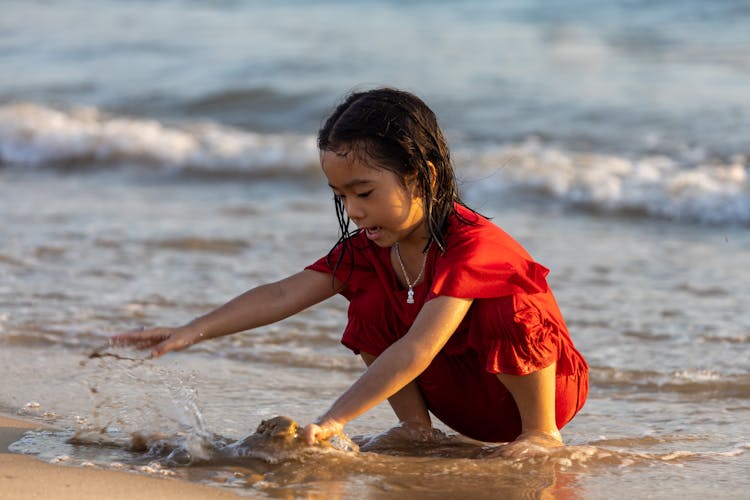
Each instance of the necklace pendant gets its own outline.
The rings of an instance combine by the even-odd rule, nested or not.
[[[406,299],[407,304],[412,304],[415,302],[414,299],[414,292],[412,287],[409,287],[408,291],[407,292],[407,301]]]

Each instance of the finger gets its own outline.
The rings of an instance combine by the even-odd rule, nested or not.
[[[160,340],[156,339],[151,339],[135,337],[130,336],[123,338],[113,338],[110,342],[111,345],[116,346],[130,346],[134,347],[138,349],[144,349],[148,348],[152,346]]]
[[[134,331],[127,331],[115,335],[110,338],[110,343],[116,345],[131,342],[133,341],[134,337],[138,332]]]
[[[153,335],[153,330],[144,330],[144,327],[139,329],[126,331],[119,334],[115,335],[111,339],[113,343],[120,344],[124,344],[138,342],[147,339]]]
[[[306,444],[311,446],[315,444],[317,439],[317,435],[321,429],[320,427],[314,424],[310,424],[304,428],[304,435]]]
[[[168,337],[167,339],[160,342],[151,350],[150,355],[151,358],[157,358],[175,349],[172,345],[172,339]]]
[[[175,331],[169,330],[169,332],[164,336],[162,341],[153,348],[151,353],[151,357],[159,357],[171,351],[180,350],[188,347],[193,344],[192,340],[184,335],[175,335]]]

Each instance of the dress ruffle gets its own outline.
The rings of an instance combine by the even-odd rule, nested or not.
[[[362,233],[358,233],[347,241],[348,249],[342,242],[335,246],[327,256],[321,258],[305,268],[327,274],[332,274],[340,281],[346,285],[341,294],[349,300],[367,283],[372,280],[375,269],[372,261],[366,258],[371,252],[367,240]]]
[[[519,375],[525,375],[541,369],[555,362],[559,358],[560,330],[539,307],[538,300],[534,295],[517,294],[512,296],[479,302],[473,319],[475,323],[469,335],[468,344],[482,355],[487,372]]]

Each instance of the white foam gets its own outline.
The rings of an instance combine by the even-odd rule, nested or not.
[[[527,190],[539,192],[570,203],[602,211],[641,213],[645,215],[706,222],[729,222],[750,223],[750,177],[746,158],[738,155],[727,162],[711,162],[707,160],[688,165],[666,156],[653,155],[633,159],[610,155],[572,152],[545,145],[535,139],[521,144],[491,149],[478,154],[465,153],[461,160],[473,166],[469,175],[485,180],[475,185],[484,190]]]
[[[570,151],[530,138],[524,142],[482,149],[457,150],[457,172],[466,180],[465,189],[480,189],[490,193],[541,193],[554,199],[599,212],[627,213],[688,221],[750,224],[750,177],[747,158],[739,155],[728,160],[712,162],[705,153],[679,158],[656,155],[632,157]],[[286,134],[260,134],[203,121],[172,125],[148,119],[107,115],[95,108],[85,107],[63,110],[32,103],[17,103],[0,106],[0,163],[31,166],[51,165],[107,167],[129,163],[192,171],[255,175],[260,174],[292,175],[319,168],[314,137]]]
[[[109,164],[130,161],[143,164],[199,170],[227,170],[245,172],[299,171],[317,164],[317,154],[313,137],[278,134],[265,135],[234,129],[209,122],[198,122],[172,126],[148,119],[109,116],[92,107],[80,107],[68,110],[62,110],[31,103],[18,103],[0,106],[0,162],[27,165],[95,163]]]
[[[678,381],[699,382],[710,382],[723,380],[721,374],[711,370],[684,370],[675,372],[671,375]]]

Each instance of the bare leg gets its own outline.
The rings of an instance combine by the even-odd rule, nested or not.
[[[498,378],[505,386],[513,396],[520,413],[522,422],[522,433],[515,441],[497,449],[493,456],[502,456],[511,457],[535,455],[546,453],[550,449],[563,446],[561,435],[557,427],[555,417],[555,384],[556,362],[549,366],[535,372],[521,376],[502,374],[497,374]]]

